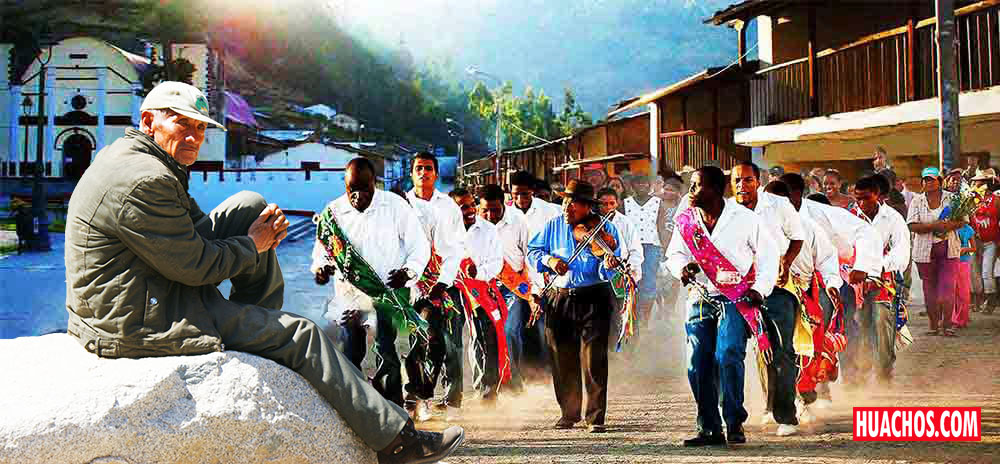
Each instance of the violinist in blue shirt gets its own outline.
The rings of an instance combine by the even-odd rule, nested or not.
[[[564,192],[556,193],[563,198],[563,215],[552,219],[528,244],[528,262],[540,272],[556,274],[552,291],[542,297],[546,299],[545,337],[552,362],[553,384],[562,415],[555,425],[556,429],[571,429],[584,418],[591,433],[605,433],[608,369],[608,346],[612,311],[615,306],[610,281],[619,265],[619,234],[610,221],[605,221],[597,236],[604,242],[609,253],[596,246],[586,245],[575,259],[571,259],[577,246],[601,223],[601,217],[594,212],[597,203],[594,186],[587,182],[571,180]],[[586,417],[582,417],[581,370],[587,393]]]

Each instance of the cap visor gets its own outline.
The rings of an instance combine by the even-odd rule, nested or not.
[[[174,107],[168,109],[170,109],[186,117],[207,123],[215,126],[224,131],[228,130],[225,127],[225,126],[214,120],[195,111],[181,109]]]

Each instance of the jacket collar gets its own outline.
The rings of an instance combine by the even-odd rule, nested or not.
[[[134,128],[126,129],[125,138],[130,139],[137,145],[138,151],[146,153],[155,157],[161,161],[170,171],[174,173],[182,184],[186,192],[188,189],[188,170],[179,163],[159,146],[152,137]]]

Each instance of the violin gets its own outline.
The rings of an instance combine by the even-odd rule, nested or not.
[[[592,254],[598,258],[602,258],[607,254],[614,254],[614,251],[619,247],[613,235],[602,227],[605,222],[601,216],[597,214],[590,214],[584,221],[574,227],[573,232],[574,240],[579,243],[586,243],[588,239],[593,235],[592,239],[587,244],[590,248]],[[602,228],[594,236],[594,230],[598,227]]]

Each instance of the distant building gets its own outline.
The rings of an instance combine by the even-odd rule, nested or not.
[[[333,125],[345,130],[356,133],[360,131],[361,124],[359,120],[353,117],[343,113],[338,113],[331,120]]]
[[[53,44],[45,75],[40,75],[39,60],[10,43],[0,43],[0,75],[8,79],[0,88],[0,176],[15,177],[30,175],[36,156],[36,147],[42,143],[44,176],[74,181],[87,169],[98,151],[124,134],[126,128],[138,126],[143,90],[143,79],[156,65],[152,59],[153,46],[140,53],[129,52],[99,38],[83,36],[63,39]],[[193,84],[203,90],[208,98],[213,118],[224,121],[225,105],[218,54],[206,44],[173,44],[174,59],[184,58],[194,65]],[[198,159],[221,161],[225,159],[226,137],[222,130],[209,128]],[[41,81],[46,95],[43,119],[38,119],[39,85]],[[49,48],[45,46],[40,59],[49,58]],[[39,141],[38,125],[43,125],[43,135]]]

